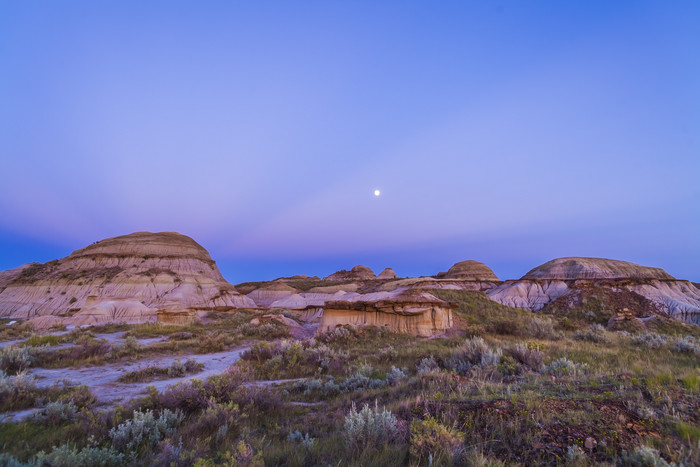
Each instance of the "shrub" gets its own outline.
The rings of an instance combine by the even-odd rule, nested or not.
[[[220,403],[230,402],[233,396],[242,383],[248,379],[247,373],[237,365],[231,367],[222,374],[209,376],[202,386],[206,397]]]
[[[214,404],[209,407],[198,416],[194,422],[187,425],[185,437],[196,438],[211,437],[218,443],[227,436],[238,437],[240,433],[240,427],[239,420],[243,419],[247,416],[243,415],[236,404],[230,402],[225,404]]]
[[[278,410],[282,404],[280,393],[268,387],[252,385],[250,386],[241,386],[231,395],[232,401],[238,404],[247,411],[254,410],[263,413],[269,413]]]
[[[34,415],[34,419],[39,423],[43,423],[54,426],[67,421],[72,421],[75,419],[78,409],[76,405],[72,402],[64,403],[66,402],[57,401],[48,403],[45,407]]]
[[[394,385],[398,383],[402,379],[406,378],[406,368],[400,369],[392,365],[391,371],[386,374],[386,380],[389,384]]]
[[[502,356],[502,349],[498,348],[494,350],[489,349],[484,352],[481,357],[480,366],[485,367],[497,365],[500,361]]]
[[[42,451],[38,453],[32,464],[39,466],[49,465],[55,467],[97,466],[102,466],[107,467],[124,465],[126,460],[124,454],[118,452],[114,449],[110,447],[105,448],[91,447],[86,447],[80,450],[67,444],[59,447],[55,447],[52,452],[46,454]]]
[[[558,335],[554,329],[553,323],[551,319],[546,317],[544,318],[532,317],[526,325],[526,333],[532,337],[542,339],[554,339],[558,337]]]
[[[533,371],[539,371],[543,365],[544,354],[538,350],[536,350],[521,344],[517,344],[517,345],[506,350],[507,354],[514,358],[514,360]]]
[[[33,347],[21,347],[13,345],[0,349],[0,370],[11,375],[17,374],[31,367],[34,362],[36,361],[37,349]]]
[[[397,424],[397,420],[391,412],[384,409],[379,411],[376,400],[375,405],[373,409],[366,403],[358,413],[353,402],[350,412],[345,416],[343,436],[349,449],[354,450],[362,451],[369,447],[372,447],[390,442],[396,439],[399,433]]]
[[[138,343],[137,339],[133,336],[129,336],[124,340],[124,344],[121,346],[120,350],[125,353],[131,355],[135,354],[141,349],[141,345]]]
[[[676,341],[673,348],[674,352],[685,353],[691,353],[700,354],[700,344],[697,339],[692,336],[686,336],[684,337],[679,337]]]
[[[8,376],[4,373],[0,372],[0,411],[24,409],[23,408],[34,406],[34,401],[40,392],[36,387],[34,379],[23,372],[13,376]]]
[[[575,465],[586,464],[587,458],[583,450],[577,445],[571,445],[567,447],[566,456],[566,460],[569,465]]]
[[[666,337],[662,335],[654,333],[646,333],[637,335],[632,338],[632,343],[645,346],[651,349],[657,349],[661,348],[666,345],[667,341]]]
[[[591,324],[586,331],[577,331],[573,338],[580,340],[583,340],[596,343],[611,343],[610,339],[606,335],[606,328],[598,324]]]
[[[187,374],[187,370],[185,364],[183,364],[179,358],[174,361],[171,364],[167,369],[167,375],[172,378],[185,376]]]
[[[452,356],[446,363],[447,367],[459,373],[463,374],[470,370],[473,366],[480,366],[485,367],[497,365],[499,363],[502,353],[501,349],[491,350],[482,337],[473,337],[468,339],[454,352]]]
[[[670,464],[662,458],[657,450],[647,446],[643,445],[637,447],[630,453],[623,450],[622,457],[626,465],[638,467],[669,467],[676,464]]]
[[[157,419],[151,410],[142,411],[134,411],[132,418],[112,429],[109,433],[113,446],[120,450],[135,450],[144,442],[153,447],[161,440],[173,434],[178,426],[185,417],[179,410],[173,412],[165,408]]]
[[[565,358],[561,358],[544,367],[543,372],[549,374],[556,376],[576,376],[586,371],[587,365],[583,364],[577,364]]]
[[[206,407],[208,402],[201,380],[196,380],[192,380],[184,381],[170,386],[160,395],[159,400],[161,405],[172,410],[179,409],[187,413],[191,413],[202,409]]]
[[[440,369],[438,364],[432,355],[429,357],[425,357],[418,363],[417,368],[417,372],[418,376],[425,376],[435,372],[439,371]]]
[[[303,434],[297,430],[293,432],[290,432],[287,438],[288,441],[301,444],[305,449],[310,450],[313,448],[316,438],[310,437],[308,433]]]
[[[460,432],[453,428],[449,428],[441,424],[434,417],[429,417],[424,420],[413,420],[410,425],[410,454],[415,460],[419,461],[427,459],[433,455],[435,459],[447,461],[443,463],[451,464],[453,458],[461,452],[464,438],[464,433]]]

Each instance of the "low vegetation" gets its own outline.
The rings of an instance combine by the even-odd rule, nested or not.
[[[394,334],[383,329],[342,327],[310,339],[292,340],[273,329],[258,335],[247,327],[252,315],[213,315],[207,324],[184,326],[138,326],[127,329],[130,338],[166,336],[162,349],[228,348],[247,339],[257,339],[237,363],[220,375],[184,381],[113,408],[97,407],[84,391],[71,386],[38,391],[24,373],[26,365],[51,364],[50,358],[28,346],[16,347],[6,364],[16,375],[3,374],[0,386],[4,410],[33,406],[37,398],[43,399],[36,414],[20,422],[0,424],[0,464],[61,465],[591,465],[700,465],[700,385],[697,333],[692,326],[657,327],[634,333],[610,330],[602,322],[608,311],[600,309],[587,320],[585,311],[565,315],[537,314],[500,306],[478,292],[444,290],[435,294],[457,304],[455,328],[448,337],[430,339]],[[91,337],[76,341],[74,354],[57,353],[66,361],[100,361],[104,343]],[[124,375],[125,380],[140,381],[189,371],[186,362],[171,368],[148,368]],[[111,347],[113,356],[130,350]]]

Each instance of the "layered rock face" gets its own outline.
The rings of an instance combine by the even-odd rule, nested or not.
[[[349,271],[345,270],[338,271],[328,276],[323,280],[339,281],[356,280],[369,280],[377,278],[374,273],[369,267],[358,265],[354,267]]]
[[[651,280],[676,280],[662,269],[643,266],[629,262],[599,258],[565,257],[552,260],[537,267],[528,272],[522,279],[541,280],[559,280],[612,279]]]
[[[247,297],[253,300],[257,306],[268,308],[273,302],[287,298],[292,295],[299,293],[301,291],[282,282],[280,283],[275,283],[268,286],[259,288],[247,294]]]
[[[381,292],[369,294],[347,294],[338,300],[326,302],[317,332],[325,332],[341,325],[350,325],[361,326],[366,325],[385,326],[394,332],[405,333],[426,337],[434,336],[442,333],[452,327],[453,323],[452,310],[454,306],[427,293],[415,290],[400,290],[392,292]]]
[[[498,278],[490,268],[483,263],[472,260],[466,260],[455,264],[446,272],[438,273],[437,278],[444,279],[475,280],[473,281],[499,281]]]
[[[569,257],[552,260],[530,271],[519,280],[508,281],[486,292],[490,298],[505,305],[524,308],[536,311],[563,297],[572,297],[571,303],[575,303],[576,294],[583,288],[597,287],[614,291],[624,290],[636,294],[653,303],[648,309],[654,308],[675,318],[689,323],[700,324],[700,290],[689,281],[677,280],[661,269],[642,266],[628,262],[598,258],[583,258]]]
[[[0,287],[0,316],[25,319],[48,315],[61,316],[65,323],[79,325],[118,322],[130,323],[155,321],[158,310],[175,310],[179,311],[255,307],[255,303],[249,298],[239,294],[232,285],[225,281],[206,250],[189,237],[175,233],[159,233],[140,232],[107,239],[76,251],[67,257],[44,264],[35,263],[10,271],[0,277],[3,283]]]

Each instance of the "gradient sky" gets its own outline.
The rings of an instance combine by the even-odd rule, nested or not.
[[[492,267],[500,278],[518,278],[534,266],[559,256],[600,256],[662,267],[676,277],[700,281],[700,11],[699,1],[515,1],[401,2],[268,1],[0,1],[0,269],[61,257],[98,239],[139,231],[177,231],[191,236],[208,249],[229,281],[259,280],[300,273],[321,276],[362,263],[378,271],[389,265],[401,276],[434,274],[463,259],[477,259]]]

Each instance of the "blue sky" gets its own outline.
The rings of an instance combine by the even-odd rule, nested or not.
[[[434,274],[463,259],[484,261],[502,278],[517,278],[538,264],[559,256],[601,256],[661,267],[676,277],[700,281],[700,75],[700,3],[692,1],[370,2],[74,2],[0,1],[0,261],[0,269],[61,257],[97,239],[139,231],[176,231],[192,236],[208,249],[228,279],[237,282],[300,273],[323,275],[361,263],[378,271],[390,265],[402,276]]]

